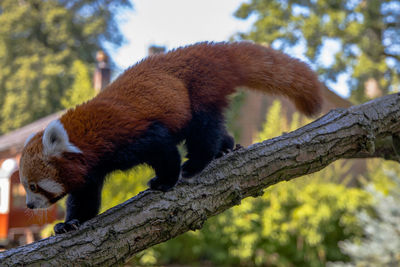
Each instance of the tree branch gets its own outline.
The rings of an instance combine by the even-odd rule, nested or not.
[[[397,60],[400,60],[400,55],[396,54],[392,54],[387,52],[383,52],[383,54],[387,57],[391,57]]]
[[[7,251],[0,254],[0,266],[6,266],[40,264],[59,265],[74,264],[97,265],[110,265],[123,262],[138,252],[190,230],[200,229],[206,219],[240,203],[243,198],[261,195],[264,189],[278,182],[291,179],[320,170],[339,158],[358,158],[379,157],[400,162],[400,94],[393,94],[347,109],[338,109],[295,131],[251,146],[246,149],[239,149],[213,162],[198,176],[189,180],[181,180],[173,190],[165,193],[147,190],[83,224],[79,230],[65,234],[51,237],[34,243]]]

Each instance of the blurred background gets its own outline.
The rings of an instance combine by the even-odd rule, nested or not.
[[[93,97],[125,69],[151,54],[166,52],[171,49],[201,41],[232,41],[249,40],[281,50],[308,63],[319,75],[321,81],[325,84],[323,114],[334,108],[344,108],[388,94],[400,91],[400,0],[319,0],[303,1],[281,0],[131,0],[0,0],[0,248],[5,249],[29,243],[52,234],[53,224],[64,218],[64,203],[60,203],[47,210],[34,212],[27,209],[25,203],[25,192],[18,178],[18,162],[24,142],[30,134],[41,130],[64,111]],[[242,204],[208,220],[200,231],[190,232],[142,252],[130,261],[128,265],[221,266],[398,266],[400,257],[400,162],[370,159],[337,161],[318,173],[268,188],[262,197],[245,199]],[[230,108],[226,112],[227,124],[237,143],[245,146],[294,130],[312,121],[298,114],[286,99],[240,90],[232,96]],[[140,166],[127,172],[113,172],[103,191],[103,211],[128,199],[146,188],[146,183],[153,174],[151,168]]]

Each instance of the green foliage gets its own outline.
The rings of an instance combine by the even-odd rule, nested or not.
[[[79,97],[87,98],[86,94],[72,92],[77,89],[81,90],[89,88],[90,75],[95,59],[95,52],[101,48],[101,42],[117,45],[121,44],[122,37],[116,25],[114,17],[116,9],[121,6],[129,7],[131,3],[127,0],[80,0],[76,1],[52,0],[47,1],[37,0],[1,0],[0,6],[0,133],[14,129],[46,115],[62,109],[63,107],[73,105]]]
[[[254,142],[261,142],[264,140],[270,139],[274,137],[278,136],[285,132],[289,132],[295,130],[311,121],[298,113],[294,113],[291,119],[291,122],[288,121],[287,116],[282,115],[284,111],[282,108],[282,104],[279,100],[275,100],[272,104],[268,111],[264,124],[262,126],[262,130],[254,140]]]
[[[283,183],[268,189],[264,196],[256,199],[247,199],[238,206],[229,210],[218,216],[208,220],[201,231],[188,233],[172,240],[154,247],[144,252],[136,260],[136,264],[146,265],[175,263],[186,264],[194,264],[203,261],[210,261],[216,265],[256,265],[279,266],[323,266],[326,261],[341,260],[346,259],[337,246],[338,241],[360,234],[355,215],[358,210],[368,206],[369,200],[369,195],[361,190],[331,183],[312,183],[309,178],[306,184],[304,181]]]
[[[229,109],[227,109],[225,113],[226,125],[228,130],[233,136],[235,140],[241,139],[240,138],[240,131],[241,133],[240,125],[238,125],[237,120],[240,114],[241,107],[245,99],[246,95],[244,91],[240,90],[234,94],[230,96],[230,101]]]
[[[328,266],[366,266],[398,266],[400,259],[400,200],[400,169],[397,162],[395,167],[391,163],[384,162],[380,171],[374,173],[375,178],[382,178],[381,172],[384,172],[385,182],[379,181],[378,186],[371,184],[367,185],[367,190],[373,197],[373,214],[369,214],[363,211],[358,213],[357,217],[361,224],[364,235],[362,238],[355,238],[339,243],[340,247],[343,253],[349,255],[351,259],[351,263],[339,263],[341,262],[332,263]],[[383,183],[387,185],[382,187]]]
[[[254,27],[251,32],[240,34],[238,39],[248,39],[267,44],[282,49],[295,46],[301,42],[306,45],[306,55],[316,67],[326,82],[335,82],[339,74],[348,72],[352,75],[349,83],[352,94],[352,100],[358,103],[365,101],[364,87],[367,81],[377,84],[383,94],[393,91],[398,91],[400,87],[399,78],[400,63],[399,42],[400,26],[397,22],[400,15],[400,6],[398,0],[373,0],[367,1],[357,0],[353,1],[337,0],[296,1],[292,0],[252,0],[242,4],[235,14],[239,18],[246,19],[250,17],[255,17]],[[325,41],[331,41],[338,42],[340,48],[333,54],[334,62],[327,67],[321,60],[321,52]]]
[[[256,142],[260,142],[264,140],[270,139],[276,136],[277,136],[283,132],[288,130],[287,127],[288,125],[287,120],[285,116],[279,116],[282,111],[282,104],[281,102],[276,100],[272,104],[268,111],[267,116],[266,114],[266,119],[262,127],[262,130],[255,139],[254,141]]]
[[[102,203],[101,212],[102,212],[125,201],[139,193],[147,188],[147,184],[148,180],[154,176],[153,170],[149,167],[145,165],[140,165],[128,171],[115,171],[107,176],[103,191],[102,192]]]
[[[200,231],[189,232],[174,239],[144,251],[130,262],[134,265],[158,265],[167,264],[200,265],[209,263],[217,266],[221,265],[298,266],[322,266],[329,261],[345,261],[349,258],[342,254],[337,244],[341,240],[361,235],[361,230],[358,226],[356,214],[359,210],[368,208],[370,204],[370,198],[368,193],[358,188],[348,188],[343,184],[337,184],[339,177],[345,180],[351,164],[343,162],[336,162],[320,172],[304,178],[278,184],[267,189],[262,197],[245,199],[240,205],[228,210],[220,215],[209,219]],[[282,110],[280,102],[274,102],[267,116],[267,121],[258,138],[270,138],[301,124],[298,114],[294,114],[290,122],[281,118]]]
[[[73,76],[74,80],[71,87],[66,91],[62,99],[61,98],[61,103],[64,108],[70,108],[82,103],[94,97],[95,95],[95,91],[92,85],[92,81],[91,76],[89,70],[85,64],[79,60],[75,60],[73,64],[71,71],[71,76]]]
[[[372,183],[376,189],[386,195],[390,193],[396,186],[395,177],[400,177],[400,163],[392,161],[387,161],[380,159],[369,159],[367,163],[367,175],[363,181],[364,185],[367,186]]]

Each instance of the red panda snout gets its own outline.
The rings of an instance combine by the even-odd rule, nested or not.
[[[35,181],[33,179],[29,179],[20,172],[20,180],[24,187],[26,192],[26,204],[28,208],[33,209],[43,209],[47,208],[54,203],[66,195],[66,191],[64,187],[61,183],[55,181],[49,178],[46,178]]]
[[[47,208],[66,195],[66,191],[63,185],[53,180],[48,178],[39,180],[37,183],[33,182],[29,182],[26,178],[21,175],[20,178],[26,192],[26,204],[28,208],[33,209],[40,209]]]
[[[26,189],[26,204],[28,208],[33,209],[44,209],[48,208],[51,204],[51,203],[47,197],[39,193],[35,193],[30,190],[31,189]]]

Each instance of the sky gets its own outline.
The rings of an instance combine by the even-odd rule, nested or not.
[[[244,0],[136,0],[133,1],[134,9],[123,13],[123,17],[120,23],[120,28],[127,41],[123,46],[112,54],[113,58],[121,68],[126,68],[130,66],[147,55],[147,50],[150,45],[156,45],[165,46],[168,50],[178,47],[202,41],[227,41],[231,36],[240,31],[245,31],[249,29],[251,25],[251,21],[246,21],[237,19],[232,15]]]
[[[245,0],[133,0],[133,10],[124,10],[121,14],[119,21],[120,30],[127,40],[120,48],[111,51],[110,55],[117,64],[121,71],[136,63],[138,61],[147,56],[147,49],[151,45],[165,46],[168,50],[202,41],[228,41],[235,33],[249,31],[254,21],[254,18],[243,20],[235,18],[233,14]],[[342,96],[348,96],[348,91],[346,81],[346,76],[341,76],[337,84],[329,84],[329,87]],[[323,55],[322,60],[328,64],[333,60],[333,51],[339,48],[332,42],[326,46],[326,51]],[[291,51],[290,55],[305,60],[304,55],[304,48],[299,47]]]

